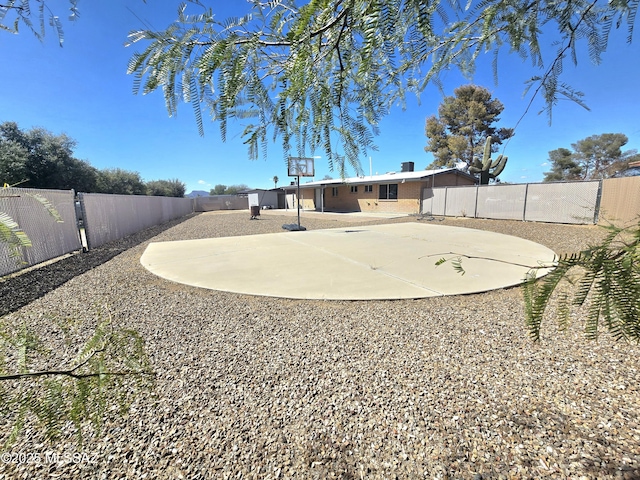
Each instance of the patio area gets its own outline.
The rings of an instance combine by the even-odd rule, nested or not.
[[[412,222],[403,223],[231,237],[151,243],[141,257],[141,264],[153,273],[167,280],[194,286],[237,293],[298,299],[343,300],[377,300],[423,298],[435,296],[477,293],[520,284],[530,269],[553,264],[555,253],[547,247],[518,237],[473,229]],[[465,275],[456,272],[450,263],[436,266],[436,262],[440,259],[462,259]],[[537,273],[543,275],[548,269],[540,269]]]

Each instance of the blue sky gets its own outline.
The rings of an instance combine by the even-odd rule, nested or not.
[[[239,123],[228,132],[226,144],[221,141],[217,125],[205,119],[205,136],[200,138],[190,105],[180,104],[177,117],[169,118],[160,92],[144,96],[132,94],[133,77],[126,74],[128,60],[141,46],[124,47],[129,30],[144,28],[143,21],[160,30],[176,18],[177,1],[111,0],[107,2],[79,1],[80,18],[73,24],[66,22],[64,47],[60,48],[51,30],[42,44],[24,28],[18,36],[0,32],[3,72],[0,76],[0,121],[16,121],[23,130],[38,126],[57,134],[65,133],[79,142],[74,155],[99,168],[121,168],[139,172],[145,180],[177,178],[187,184],[187,190],[208,190],[217,184],[246,184],[255,188],[273,187],[272,177],[277,174],[280,186],[290,182],[279,144],[269,143],[267,160],[250,161],[240,135],[243,128]],[[624,149],[640,149],[640,42],[629,45],[625,42],[626,31],[614,32],[602,65],[593,67],[585,54],[577,68],[566,63],[564,80],[576,89],[584,92],[591,112],[571,102],[561,101],[555,108],[551,127],[545,114],[536,114],[542,107],[542,99],[537,99],[503,152],[510,158],[501,180],[514,183],[537,182],[542,180],[549,151],[573,143],[590,135],[605,133],[625,133],[630,139]],[[380,124],[381,134],[376,140],[379,150],[370,152],[373,174],[399,170],[401,162],[414,161],[417,170],[425,168],[433,158],[423,150],[427,140],[424,134],[425,118],[436,113],[443,96],[435,87],[429,87],[421,96],[420,103],[410,98],[405,111],[398,107]],[[515,55],[508,56],[505,51],[501,58],[499,84],[494,84],[489,56],[481,60],[473,83],[487,87],[505,106],[499,126],[513,127],[527,108],[529,97],[523,98],[524,82],[538,71]],[[210,3],[221,18],[244,12],[245,2],[241,0],[215,0]],[[469,81],[452,71],[443,78],[446,95],[452,95],[455,88]],[[316,180],[326,175],[339,176],[329,169],[325,158],[316,160]],[[66,15],[67,1],[51,0],[51,6],[62,16]],[[364,173],[369,173],[369,158],[361,158]]]

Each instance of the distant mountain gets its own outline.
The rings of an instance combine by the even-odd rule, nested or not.
[[[191,193],[185,195],[185,197],[190,198],[195,198],[201,196],[209,196],[209,192],[208,191],[198,190],[194,190],[190,192]]]

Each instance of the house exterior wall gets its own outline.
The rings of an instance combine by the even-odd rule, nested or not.
[[[452,173],[444,173],[426,179],[422,181],[407,181],[403,184],[401,179],[397,183],[397,199],[380,199],[380,185],[394,184],[392,182],[372,183],[371,191],[367,192],[364,184],[352,185],[357,188],[357,192],[351,192],[352,186],[348,184],[326,185],[324,194],[326,211],[351,211],[393,213],[420,213],[422,194],[424,188],[447,186],[470,185],[474,184],[472,179]],[[305,190],[307,197],[313,201],[313,189]],[[333,194],[333,188],[337,189],[337,195]]]
[[[278,204],[278,193],[274,191],[259,191],[261,192],[249,193],[248,196],[248,202],[249,206],[257,206],[264,207],[277,208]]]
[[[286,193],[285,196],[285,204],[284,208],[287,209],[294,209],[296,208],[295,197],[295,193]]]
[[[300,205],[303,210],[311,210],[315,209],[314,193],[314,189],[310,189],[300,188],[300,198],[301,200]],[[285,196],[285,203],[284,208],[289,209],[297,209],[297,190],[288,190]]]
[[[300,193],[301,199],[301,206],[303,210],[311,210],[315,209],[315,202],[314,195],[315,189],[301,189]]]

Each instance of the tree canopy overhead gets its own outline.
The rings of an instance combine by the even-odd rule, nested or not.
[[[38,39],[42,40],[45,35],[47,27],[55,31],[60,46],[62,46],[64,41],[64,29],[58,13],[50,8],[46,0],[5,0],[0,2],[0,29],[14,34],[18,34],[22,25],[33,33]],[[69,21],[74,21],[79,17],[78,0],[68,0],[69,5],[68,10],[68,17]]]
[[[142,30],[130,33],[130,43],[144,44],[144,51],[133,55],[128,72],[134,75],[134,91],[146,93],[162,88],[169,113],[174,115],[181,100],[193,105],[199,129],[203,131],[203,105],[219,124],[223,140],[231,119],[251,119],[243,134],[251,157],[256,158],[271,138],[281,138],[286,155],[293,148],[300,155],[322,149],[330,164],[343,173],[345,161],[361,173],[358,157],[373,148],[379,122],[392,106],[403,103],[407,93],[421,93],[430,82],[438,83],[440,73],[454,67],[471,76],[480,54],[491,53],[496,77],[499,52],[516,53],[531,62],[534,73],[529,82],[531,97],[542,94],[548,113],[562,96],[582,104],[582,95],[561,80],[562,66],[567,59],[576,64],[584,45],[592,62],[599,64],[613,28],[624,27],[631,42],[638,2],[633,0],[555,2],[551,1],[492,0],[461,2],[450,0],[427,2],[419,0],[312,0],[302,5],[295,0],[249,1],[252,10],[245,18],[218,19],[213,10],[194,0],[203,9],[197,14],[187,13],[194,5],[181,4],[176,21],[163,31]]]
[[[217,18],[205,0],[188,0],[180,5],[176,21],[163,31],[143,30],[130,33],[130,44],[141,42],[145,49],[132,57],[128,71],[134,75],[134,89],[144,93],[162,89],[169,114],[175,114],[181,99],[193,105],[199,129],[203,131],[203,108],[218,122],[224,140],[230,119],[252,119],[243,134],[251,157],[256,158],[271,138],[281,138],[286,155],[295,147],[299,156],[320,149],[324,151],[330,164],[344,173],[345,160],[361,173],[358,156],[375,147],[373,140],[380,120],[393,105],[402,105],[407,93],[421,93],[430,82],[440,85],[439,75],[453,67],[472,77],[477,59],[489,53],[497,80],[499,54],[515,53],[532,64],[532,75],[525,88],[529,93],[528,111],[534,98],[542,95],[548,115],[563,96],[584,106],[582,95],[562,80],[563,64],[568,61],[576,64],[585,57],[599,65],[613,29],[625,29],[627,42],[631,43],[639,0],[577,0],[565,3],[548,0],[436,0],[428,3],[421,0],[248,0],[248,15],[233,19]],[[48,22],[62,43],[61,6],[46,0],[13,0],[0,3],[0,29],[14,33],[25,26],[42,39]],[[78,16],[77,0],[67,0],[71,21]]]

